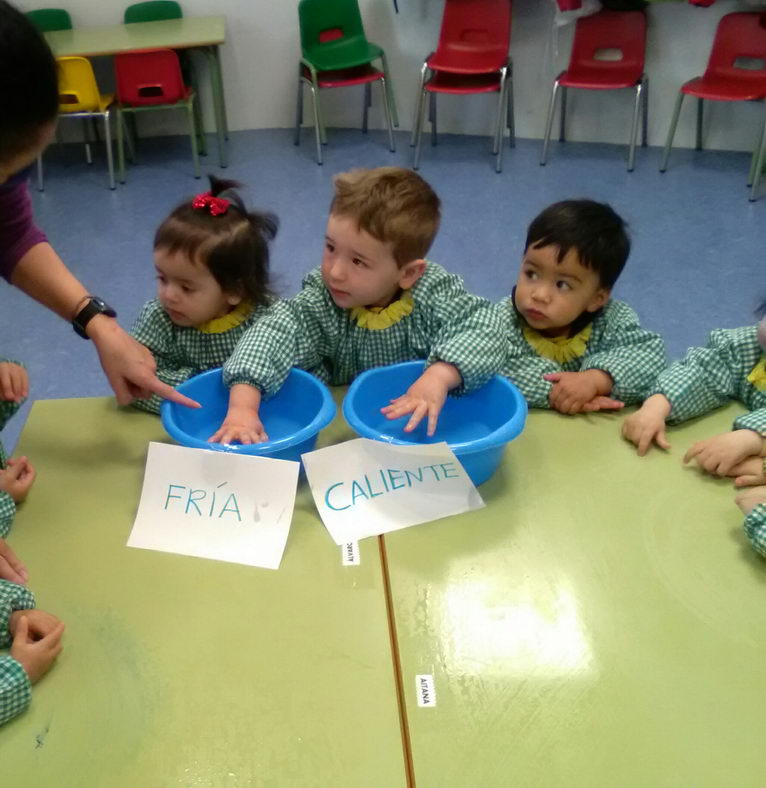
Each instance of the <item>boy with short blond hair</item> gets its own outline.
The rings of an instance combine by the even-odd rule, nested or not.
[[[459,394],[481,387],[498,371],[502,357],[500,320],[495,309],[484,299],[467,293],[461,279],[425,258],[440,224],[440,200],[428,184],[413,171],[392,166],[369,170],[358,170],[336,176],[321,267],[307,274],[297,296],[278,303],[244,335],[224,369],[224,381],[231,391],[226,421],[210,440],[220,442],[260,442],[268,439],[258,417],[259,402],[279,390],[293,365],[310,371],[331,385],[346,384],[365,369],[417,359],[426,360],[425,372],[406,393],[381,409],[391,420],[411,413],[405,429],[410,432],[426,417],[431,436],[448,392]]]

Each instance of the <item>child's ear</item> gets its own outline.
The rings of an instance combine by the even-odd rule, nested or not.
[[[595,312],[602,308],[606,304],[610,297],[611,293],[610,289],[606,288],[599,288],[591,300],[586,308],[586,312]]]
[[[398,282],[400,289],[407,290],[414,286],[424,273],[426,268],[427,262],[423,259],[418,259],[405,264],[400,270],[400,274]]]
[[[230,307],[234,307],[238,306],[244,299],[243,294],[236,292],[226,292],[226,300]]]

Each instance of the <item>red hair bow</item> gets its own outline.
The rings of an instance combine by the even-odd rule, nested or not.
[[[203,209],[208,208],[211,215],[214,216],[222,215],[226,213],[231,202],[225,198],[215,197],[209,191],[195,196],[192,202],[193,209]]]

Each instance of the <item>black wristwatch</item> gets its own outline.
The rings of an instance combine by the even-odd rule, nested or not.
[[[85,329],[90,320],[95,316],[99,314],[103,314],[114,319],[117,315],[116,311],[111,307],[102,299],[95,296],[89,296],[85,304],[77,313],[72,321],[73,328],[78,335],[85,339],[89,339]]]

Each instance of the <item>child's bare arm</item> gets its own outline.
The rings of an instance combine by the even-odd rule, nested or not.
[[[244,444],[262,443],[268,440],[268,436],[265,431],[259,417],[259,409],[261,401],[261,393],[258,388],[241,383],[233,385],[230,390],[228,411],[225,420],[219,430],[208,439],[210,442],[227,443],[238,442]]]

